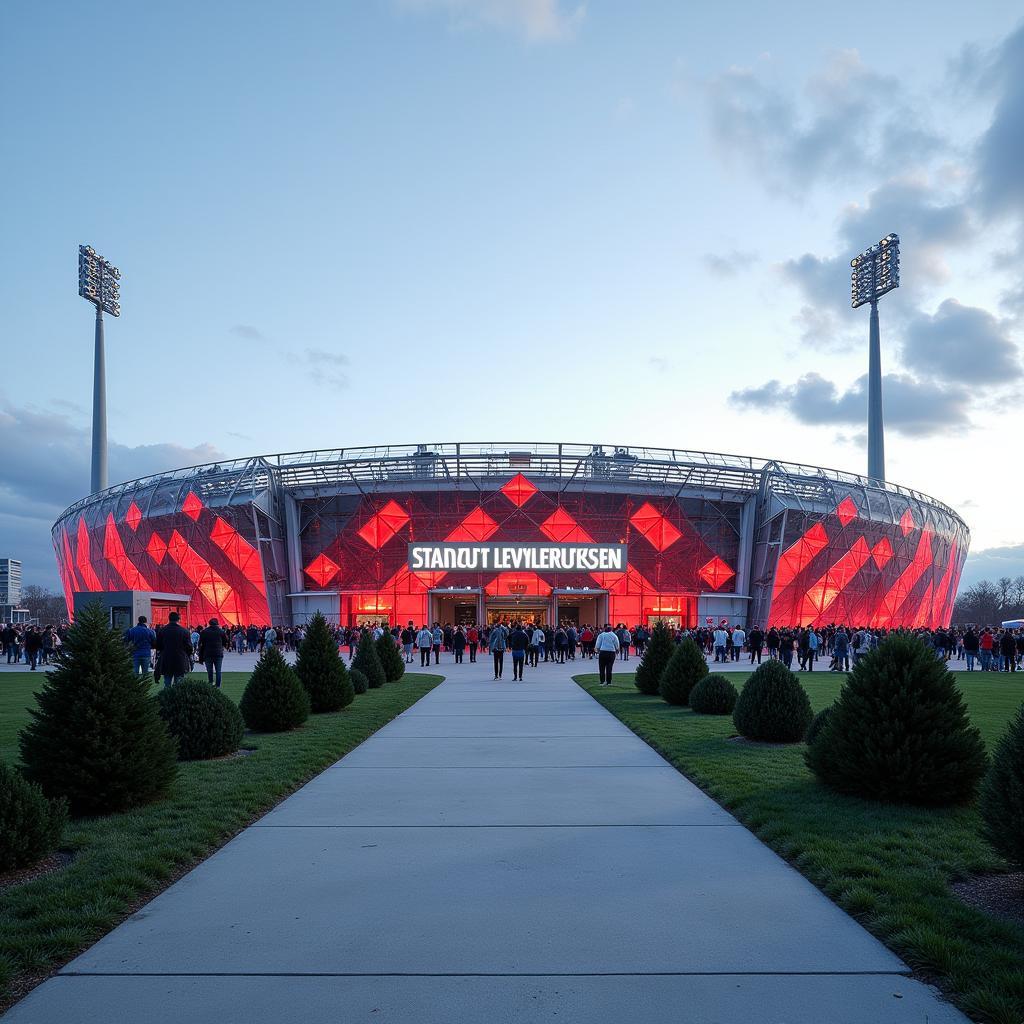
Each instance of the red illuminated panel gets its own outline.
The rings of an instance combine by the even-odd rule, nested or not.
[[[828,538],[823,526],[819,523],[808,529],[803,536],[781,555],[777,569],[774,589],[775,595],[792,582],[828,544]]]
[[[896,615],[900,608],[906,601],[917,583],[932,564],[931,535],[928,531],[923,531],[913,560],[900,575],[877,607],[872,617],[870,625],[878,627],[885,627],[901,624],[901,619]]]
[[[871,556],[865,537],[861,536],[853,546],[826,571],[805,594],[796,611],[796,622],[800,624],[810,624],[818,620],[824,620],[826,612],[854,578]]]
[[[125,521],[134,533],[136,531],[143,515],[133,499],[125,515]]]
[[[888,538],[884,537],[872,548],[871,555],[879,571],[892,559],[892,547]]]
[[[519,473],[508,481],[502,486],[501,491],[514,505],[521,507],[527,503],[538,490],[529,480]]]
[[[341,568],[324,554],[320,553],[304,570],[321,588],[325,587]]]
[[[198,520],[200,514],[204,507],[202,502],[194,492],[190,491],[183,502],[182,511],[194,521]]]
[[[610,594],[623,596],[628,593],[638,595],[642,593],[653,594],[658,592],[643,575],[632,566],[627,566],[626,573],[592,573],[591,575],[601,587],[608,590]]]
[[[77,531],[77,558],[76,563],[87,591],[92,592],[102,591],[104,588],[93,568],[90,557],[90,541],[89,534],[84,518],[80,518]]]
[[[127,588],[131,590],[143,590],[148,591],[153,589],[128,557],[117,529],[113,514],[108,514],[106,522],[104,538],[104,556],[108,563],[113,567],[124,582]]]
[[[631,524],[659,551],[664,551],[678,540],[682,535],[678,529],[661,513],[648,502],[641,506],[630,519]]]
[[[147,546],[147,552],[158,564],[162,564],[167,551],[167,544],[155,531],[151,536]]]
[[[258,550],[227,522],[218,515],[210,535],[212,541],[222,550],[233,565],[240,570],[245,578],[265,594],[263,574]]]
[[[179,532],[175,529],[166,548],[169,554],[196,588],[197,593],[203,598],[206,604],[222,616],[226,621],[235,624],[241,621],[241,603],[236,596],[230,584],[220,576],[200,554],[193,549]],[[199,608],[192,609],[204,617],[210,612],[201,603]]]
[[[902,530],[904,536],[909,535],[915,528],[915,523],[909,507],[908,507],[903,514],[899,524]]]
[[[552,541],[559,543],[592,543],[592,538],[589,533],[580,526],[574,517],[563,508],[559,507],[539,526],[541,532]]]
[[[837,515],[844,527],[852,520],[858,517],[858,510],[856,505],[850,496],[847,496],[839,505],[836,510]]]
[[[724,585],[736,574],[720,557],[716,556],[698,570],[698,574],[713,590],[717,590]]]
[[[357,533],[367,544],[378,550],[409,522],[409,516],[401,506],[391,499],[380,511],[376,512]]]
[[[55,550],[67,609],[68,621],[73,620],[73,595],[76,590],[69,543],[67,537],[66,529],[61,526],[60,531],[61,544],[55,544]]]
[[[951,547],[946,569],[935,592],[933,611],[929,625],[933,628],[948,625],[946,616],[949,603],[950,591],[956,571],[957,555],[957,549],[954,541]]]
[[[552,590],[552,586],[544,581],[539,575],[527,572],[523,573],[507,572],[501,574],[485,586],[485,592],[492,596],[548,596]]]
[[[498,529],[498,524],[482,507],[478,507],[466,515],[461,524],[449,533],[445,540],[452,543],[473,541],[480,542],[488,540]]]

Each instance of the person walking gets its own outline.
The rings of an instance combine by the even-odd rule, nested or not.
[[[424,624],[419,631],[416,638],[416,644],[419,650],[421,667],[429,667],[432,647],[433,643],[433,635],[431,630]]]
[[[534,667],[538,667],[540,650],[545,642],[545,635],[543,630],[539,624],[534,627],[530,636],[530,641],[528,649],[528,664]]]
[[[504,653],[505,653],[508,634],[506,627],[499,622],[490,627],[488,640],[489,648],[492,655],[494,668],[494,680],[500,680],[503,672]]]
[[[206,667],[209,683],[217,688],[221,688],[222,678],[222,669],[226,638],[224,632],[219,625],[219,620],[215,617],[209,620],[209,624],[200,633],[198,645],[198,658]]]
[[[622,624],[617,634],[620,645],[620,657],[625,661],[629,661],[630,647],[633,639],[629,630],[625,624]]]
[[[1000,670],[1006,672],[1016,672],[1016,639],[1011,629],[1005,629],[1000,638]]]
[[[125,638],[131,650],[133,667],[133,673],[137,675],[144,675],[150,672],[152,660],[152,652],[157,640],[156,634],[148,625],[147,617],[143,615],[138,617],[137,624],[126,631]]]
[[[416,634],[412,621],[409,621],[408,625],[402,630],[400,636],[405,664],[410,664],[413,660],[413,656],[412,652]]]
[[[746,642],[746,634],[741,625],[735,625],[732,635],[732,661],[738,662],[744,646]]]
[[[523,681],[523,671],[530,639],[529,635],[519,622],[516,622],[508,640],[508,645],[511,652],[514,680]]]
[[[620,642],[610,624],[606,624],[595,640],[595,647],[598,657],[599,676],[601,685],[611,685],[613,669],[620,647]]]
[[[439,623],[435,622],[432,634],[432,642],[435,664],[439,664],[441,649],[444,642],[444,632]]]
[[[747,637],[747,641],[750,658],[750,664],[754,664],[756,659],[757,664],[761,663],[763,650],[765,642],[765,635],[758,625],[754,625]]]
[[[840,625],[833,638],[833,657],[831,667],[831,671],[850,671],[849,646],[850,638],[844,627]]]
[[[454,656],[454,662],[457,664],[462,664],[466,645],[466,637],[461,625],[458,625],[452,635],[451,645]]]
[[[192,669],[192,643],[189,631],[180,625],[180,616],[178,612],[171,612],[168,617],[168,622],[157,635],[158,665],[166,688],[181,682]]]
[[[476,662],[476,657],[479,640],[479,632],[474,624],[471,624],[466,631],[466,637],[469,649],[469,659],[471,664]]]
[[[35,671],[43,645],[43,641],[42,636],[34,626],[29,626],[25,634],[24,647],[27,662],[30,664],[31,671]]]

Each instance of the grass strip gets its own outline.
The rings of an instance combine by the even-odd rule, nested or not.
[[[1007,865],[979,836],[979,815],[973,807],[927,809],[879,803],[837,795],[818,783],[803,763],[804,744],[773,747],[736,742],[731,716],[700,716],[639,693],[625,674],[611,687],[601,687],[595,674],[574,677],[579,685],[906,961],[922,977],[939,985],[954,1003],[974,1019],[995,1024],[1020,1024],[1024,1017],[1024,928],[1000,921],[962,904],[950,891],[949,882],[974,873],[1007,871]],[[993,673],[957,674],[973,720],[991,750],[1024,697],[1024,680]],[[821,673],[800,675],[816,711],[834,701],[845,676]],[[748,674],[729,674],[730,681],[740,690]]]
[[[243,747],[253,748],[251,755],[215,761],[184,763],[167,799],[129,812],[70,822],[61,845],[76,853],[69,867],[0,893],[0,1011],[113,928],[137,908],[319,772],[343,756],[437,685],[442,676],[411,675],[360,696],[342,712],[312,716],[304,726],[290,733],[244,736]],[[17,760],[16,734],[25,721],[33,690],[43,682],[40,674],[12,673],[0,676],[0,757],[13,763]],[[249,676],[242,672],[224,675],[224,691],[237,702]]]

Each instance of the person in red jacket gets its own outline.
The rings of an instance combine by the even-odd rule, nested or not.
[[[994,638],[990,629],[987,626],[983,631],[979,641],[979,653],[982,665],[982,671],[989,671],[991,667],[991,661],[994,642]]]
[[[471,623],[466,632],[466,637],[469,647],[470,663],[475,663],[479,640],[479,633],[475,625]]]

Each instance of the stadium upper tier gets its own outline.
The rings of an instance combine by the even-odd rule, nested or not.
[[[476,594],[476,618],[510,598],[548,619],[563,612],[632,622],[660,616],[691,622],[722,617],[768,622],[855,620],[931,624],[948,618],[969,540],[968,528],[952,508],[915,490],[837,470],[727,454],[641,447],[514,442],[437,444],[336,449],[262,456],[190,467],[125,482],[83,499],[65,511],[54,527],[54,541],[67,593],[125,588],[187,594],[197,617],[215,611],[229,621],[300,618],[315,606],[341,621],[471,615],[465,601],[456,610],[445,597],[458,589]],[[551,574],[528,579],[460,573],[411,573],[405,557],[407,542],[480,541],[530,543],[625,543],[629,568],[620,578]]]

